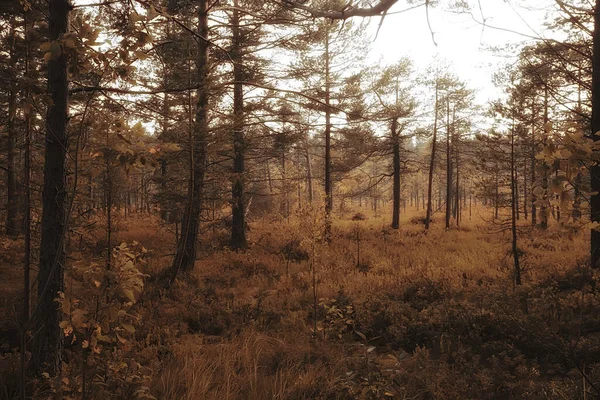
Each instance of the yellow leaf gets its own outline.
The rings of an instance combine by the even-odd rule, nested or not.
[[[50,49],[50,42],[45,42],[40,45],[40,50],[46,52],[48,52]]]
[[[135,328],[130,324],[124,323],[120,325],[126,330],[126,331],[130,333],[134,333],[135,332]]]
[[[136,301],[135,296],[132,290],[128,289],[123,289],[123,293],[131,302],[135,303]]]
[[[148,54],[142,51],[135,51],[135,54],[138,59],[143,60],[147,59],[149,56]]]
[[[50,43],[50,47],[49,51],[51,54],[52,59],[57,59],[62,53],[62,48],[60,44],[56,41],[54,41]]]
[[[69,36],[64,39],[64,43],[66,47],[73,48],[75,48],[77,43],[75,38],[73,36]]]

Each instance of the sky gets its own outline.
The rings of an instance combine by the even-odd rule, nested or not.
[[[498,97],[499,91],[492,82],[493,73],[505,67],[506,63],[515,60],[518,50],[495,52],[488,50],[492,46],[503,47],[508,44],[533,43],[533,39],[520,35],[493,28],[489,26],[515,31],[530,36],[547,36],[551,34],[542,27],[545,15],[553,10],[554,0],[479,0],[468,0],[473,6],[473,13],[478,23],[468,14],[459,15],[441,7],[429,8],[430,32],[424,6],[409,11],[393,14],[409,7],[404,1],[399,1],[390,11],[390,15],[386,16],[377,37],[372,44],[372,49],[369,55],[370,61],[375,63],[382,60],[384,64],[391,63],[403,56],[411,57],[417,70],[425,70],[436,55],[453,65],[453,71],[473,89],[477,91],[476,98],[481,104]],[[373,18],[369,27],[374,37],[380,22],[380,18]],[[482,13],[488,26],[482,24]],[[433,32],[437,46],[433,43],[431,31]]]

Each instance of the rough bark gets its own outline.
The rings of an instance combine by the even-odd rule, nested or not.
[[[16,138],[17,134],[15,125],[17,105],[17,89],[15,83],[10,84],[8,103],[7,144],[7,178],[6,233],[8,236],[15,237],[18,233],[17,227],[18,209],[15,156]],[[11,71],[14,71],[16,64],[16,52],[15,48],[16,34],[16,22],[14,16],[11,22],[11,38],[9,42],[9,64]]]
[[[540,228],[547,229],[548,225],[548,202],[549,198],[548,189],[548,173],[549,167],[544,163],[542,163],[542,180],[541,184],[542,190],[542,202],[540,208]],[[548,112],[548,89],[546,85],[545,90],[544,99],[543,130],[544,137],[543,138],[543,143],[545,146],[547,142],[548,126],[549,119]]]
[[[436,77],[435,92],[434,121],[431,156],[429,168],[428,181],[428,186],[427,207],[425,223],[425,229],[429,229],[431,221],[432,209],[432,204],[433,176],[435,164],[435,157],[437,141],[438,108],[439,104],[438,90],[439,88],[438,80]]]
[[[447,125],[446,138],[446,173],[447,171],[446,180],[446,205],[445,226],[446,230],[450,228],[451,209],[452,195],[452,164],[451,159],[450,134],[450,106],[449,99],[447,99],[447,115],[446,121]]]
[[[307,179],[308,200],[310,204],[312,204],[314,195],[313,193],[312,172],[311,162],[309,150],[307,145],[305,152],[306,162],[307,175],[306,179]]]
[[[233,167],[232,200],[232,216],[231,247],[234,249],[241,249],[246,247],[245,195],[244,181],[245,167],[245,139],[243,130],[244,118],[244,110],[243,87],[242,82],[244,78],[243,74],[242,39],[240,27],[240,20],[239,11],[237,7],[237,2],[234,2],[234,8],[231,21],[233,35],[231,56],[234,63],[233,68],[234,81],[233,106],[234,115],[233,134],[233,148],[234,152]]]
[[[535,157],[536,153],[535,120],[535,101],[532,101],[532,111],[531,134],[530,163],[531,175],[531,189],[531,225],[536,227],[537,223],[537,209],[536,205],[537,197],[534,192],[534,190],[536,183],[536,164]]]
[[[196,247],[202,204],[206,166],[206,149],[208,133],[208,108],[209,92],[207,74],[208,76],[208,53],[209,43],[205,41],[199,41],[198,48],[197,65],[200,83],[198,91],[195,121],[190,142],[191,164],[187,198],[181,226],[181,235],[178,242],[172,268],[172,281],[180,270],[184,271],[191,270],[194,266],[196,255]],[[206,0],[199,0],[198,19],[198,33],[200,37],[208,38],[208,13]]]
[[[393,145],[393,215],[391,227],[394,229],[399,229],[401,199],[400,174],[400,143],[398,129],[398,122],[396,118],[394,118],[391,123],[391,130]]]
[[[333,207],[332,185],[331,168],[331,119],[330,96],[330,74],[329,33],[327,31],[325,42],[325,102],[326,106],[325,113],[325,180],[324,184],[325,188],[325,237],[327,242],[331,242],[331,214]]]
[[[48,62],[48,92],[53,104],[47,108],[46,124],[44,176],[39,272],[38,279],[38,304],[36,308],[32,355],[30,365],[32,372],[38,375],[44,372],[54,375],[59,373],[62,359],[63,335],[59,325],[61,313],[55,300],[64,289],[63,267],[65,262],[64,243],[64,234],[66,229],[65,208],[65,195],[66,177],[65,164],[68,145],[67,134],[68,91],[67,68],[67,57],[63,53]],[[68,19],[71,6],[68,0],[49,0],[49,40],[57,40],[68,31]]]
[[[594,134],[600,130],[600,14],[600,0],[596,0],[595,4],[594,19],[593,47],[592,68],[592,110],[591,133],[595,141],[599,141],[600,137]],[[591,198],[591,222],[600,222],[600,165],[594,165],[591,169],[591,182],[592,192],[596,192]],[[595,268],[599,266],[600,256],[600,231],[592,229],[591,236],[591,265]]]
[[[517,227],[516,223],[518,203],[517,188],[517,181],[515,159],[515,136],[514,125],[511,137],[511,210],[511,231],[512,237],[511,244],[513,259],[515,282],[516,285],[521,285],[521,272],[518,247],[517,244]]]

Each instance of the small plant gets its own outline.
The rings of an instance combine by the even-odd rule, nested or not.
[[[323,309],[325,313],[323,321],[323,329],[325,337],[333,337],[339,339],[343,339],[344,335],[355,332],[355,313],[356,311],[353,305],[349,303],[348,304],[340,303],[335,299],[325,298],[321,298],[319,304]]]
[[[64,316],[59,325],[68,341],[68,347],[74,350],[75,356],[81,358],[81,369],[78,374],[75,370],[67,369],[72,374],[71,379],[63,377],[59,383],[63,393],[80,394],[84,400],[91,391],[89,386],[108,387],[109,382],[135,398],[154,398],[148,394],[149,389],[141,385],[144,380],[138,363],[133,359],[125,359],[123,351],[131,348],[131,340],[135,334],[135,325],[139,319],[133,312],[134,306],[141,296],[144,286],[144,275],[138,268],[145,263],[144,257],[148,250],[135,241],[130,245],[124,242],[113,249],[111,263],[107,266],[101,266],[95,263],[83,266],[74,266],[70,272],[71,278],[83,287],[78,290],[79,299],[73,296],[73,283],[68,293],[61,293],[56,300],[60,305]]]
[[[364,213],[360,212],[356,212],[352,217],[352,220],[355,221],[363,221],[367,219]]]
[[[297,263],[308,260],[309,258],[309,254],[303,247],[302,249],[301,241],[297,239],[293,239],[289,241],[282,247],[281,252],[284,256],[286,261],[286,276],[289,276],[289,266],[291,260]]]

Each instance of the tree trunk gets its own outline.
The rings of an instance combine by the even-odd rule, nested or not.
[[[195,122],[190,139],[191,169],[187,198],[181,226],[181,234],[177,245],[177,249],[172,268],[172,282],[175,278],[179,270],[187,271],[193,268],[196,256],[196,247],[202,204],[202,200],[206,167],[206,150],[208,134],[208,103],[209,97],[208,78],[208,53],[209,43],[205,40],[200,40],[198,46],[198,56],[197,65],[200,83],[198,91]],[[198,19],[198,32],[200,37],[208,38],[208,19],[207,0],[199,0]]]
[[[325,41],[325,102],[326,106],[325,115],[325,188],[325,238],[327,242],[331,242],[331,214],[333,207],[332,188],[331,165],[331,119],[330,98],[330,76],[329,31],[327,31]]]
[[[26,389],[27,327],[29,323],[30,313],[30,300],[31,296],[30,289],[31,251],[31,140],[31,132],[32,110],[30,94],[30,84],[29,80],[30,74],[30,54],[29,43],[27,40],[29,24],[27,16],[25,14],[24,23],[25,51],[25,70],[24,74],[26,83],[25,96],[26,103],[24,109],[25,131],[24,156],[24,176],[23,181],[25,193],[24,202],[24,249],[23,290],[23,304],[21,320],[20,365],[20,399],[25,400],[27,396]]]
[[[391,227],[394,229],[399,229],[401,198],[400,177],[400,150],[399,133],[397,132],[398,122],[396,118],[394,118],[391,123],[391,130],[393,145],[393,215]]]
[[[527,181],[527,175],[528,177],[527,170],[527,162],[526,157],[523,162],[523,208],[524,216],[525,220],[528,220],[528,199],[529,195]]]
[[[536,184],[536,162],[535,158],[536,152],[535,122],[535,98],[532,102],[532,112],[531,135],[530,164],[531,174],[531,215],[531,225],[536,227],[537,223],[537,209],[536,205],[537,197],[534,192]]]
[[[450,136],[450,105],[449,98],[447,98],[447,115],[446,121],[447,125],[446,140],[446,162],[447,160],[446,169],[447,174],[446,181],[446,205],[445,226],[446,230],[450,228],[451,209],[452,195],[452,166],[451,159]]]
[[[600,131],[600,14],[600,0],[596,0],[595,4],[594,21],[593,46],[592,69],[592,110],[591,131],[590,133],[595,141],[600,141],[600,136],[594,134]],[[600,222],[600,165],[595,164],[591,168],[591,182],[592,192],[597,193],[591,196],[591,222]],[[591,264],[594,269],[599,266],[600,256],[600,231],[592,228],[591,235]]]
[[[425,224],[425,230],[429,229],[430,224],[431,220],[432,210],[432,204],[433,176],[435,164],[435,157],[437,138],[438,109],[439,103],[438,90],[439,86],[438,78],[436,77],[435,91],[434,122],[432,144],[431,156],[429,168],[428,183],[427,209],[426,213]]]
[[[314,197],[313,191],[312,174],[312,170],[310,156],[309,150],[307,145],[305,152],[306,160],[307,180],[308,200],[311,205],[313,201],[313,195]]]
[[[459,166],[460,164],[458,144],[458,136],[457,132],[454,132],[453,135],[455,139],[454,143],[454,147],[456,167],[456,171],[455,194],[455,216],[457,228],[460,223],[460,208],[461,210],[460,201],[460,197],[459,174]]]
[[[521,285],[521,271],[519,259],[519,254],[517,244],[517,225],[516,225],[518,201],[517,191],[515,157],[515,140],[514,119],[513,122],[513,128],[511,136],[511,222],[512,244],[512,253],[513,257],[515,281],[516,285]]]
[[[59,373],[62,361],[63,333],[59,326],[62,317],[60,307],[55,300],[64,289],[63,267],[65,262],[64,241],[66,226],[65,199],[66,174],[65,165],[68,142],[67,138],[68,88],[66,55],[62,53],[57,57],[48,61],[48,84],[47,89],[52,102],[48,109],[46,120],[45,155],[40,254],[38,282],[38,303],[36,307],[33,346],[30,366],[33,372],[38,375],[44,372],[54,375]],[[57,40],[68,31],[68,19],[71,6],[68,0],[49,0],[49,40]]]
[[[241,249],[246,247],[245,197],[244,179],[245,169],[245,141],[243,129],[244,119],[244,110],[243,87],[242,82],[244,79],[243,73],[242,40],[239,11],[237,8],[237,1],[234,1],[234,8],[231,21],[233,38],[231,56],[234,62],[233,69],[234,81],[233,111],[234,111],[233,142],[234,155],[233,166],[232,203],[232,218],[231,247],[234,249]]]
[[[543,168],[542,177],[542,201],[540,209],[540,227],[545,230],[548,226],[548,203],[549,199],[548,188],[548,171],[549,169],[546,163],[542,163],[542,170]],[[543,143],[544,147],[547,143],[548,129],[549,116],[548,118],[548,89],[546,84],[545,89],[544,99],[543,130]]]
[[[6,226],[6,234],[14,238],[18,233],[17,227],[18,211],[15,152],[17,134],[15,124],[17,105],[17,90],[16,85],[13,81],[10,85],[8,102],[7,151],[7,203]],[[11,38],[9,42],[9,69],[14,73],[16,66],[16,51],[15,47],[16,37],[16,22],[13,16],[11,23]]]

